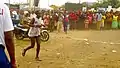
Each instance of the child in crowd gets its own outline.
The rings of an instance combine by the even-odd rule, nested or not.
[[[89,27],[89,18],[87,16],[84,22],[85,24],[85,29],[88,29]]]

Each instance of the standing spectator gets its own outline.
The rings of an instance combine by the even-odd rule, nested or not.
[[[69,20],[67,15],[64,15],[63,23],[64,31],[67,35],[67,31]]]
[[[43,15],[44,23],[47,27],[48,26],[50,21],[50,15],[47,13],[45,13],[44,17]]]
[[[104,24],[106,17],[104,13],[102,15],[101,25],[100,23],[100,28],[103,29],[104,28]]]
[[[111,28],[112,24],[113,14],[112,12],[106,12],[106,17],[107,27]]]
[[[16,68],[16,63],[15,54],[15,50],[13,38],[13,32],[14,28],[12,22],[9,9],[7,6],[8,5],[5,5],[1,0],[0,5],[0,68]],[[5,53],[5,47],[6,47],[9,54],[10,59],[10,63]]]
[[[74,15],[74,25],[73,23],[74,28],[72,29],[77,29],[77,23],[79,18],[75,12]]]
[[[118,19],[118,26],[120,29],[120,14],[119,12]]]
[[[18,23],[19,17],[19,16],[16,11],[13,11],[12,13],[12,17],[13,25],[17,25],[19,22]]]
[[[85,29],[88,29],[89,27],[89,18],[87,16],[84,22],[85,26]]]
[[[70,25],[70,29],[73,30],[73,12],[70,12],[69,15]]]
[[[74,30],[75,29],[76,29],[77,22],[78,18],[76,14],[73,12],[72,11],[69,15],[70,23],[70,29]]]
[[[118,18],[118,17],[116,13],[113,15],[112,27],[113,29],[117,29],[118,27],[118,20],[117,22]]]
[[[96,15],[97,19],[96,17],[97,21],[97,29],[100,30],[100,24],[102,19],[102,15],[101,12],[98,12]]]
[[[54,15],[55,14],[51,13],[50,18],[50,22],[49,26],[50,32],[53,32],[54,28],[54,18],[53,20]]]
[[[57,12],[56,14],[55,12],[53,17],[54,23],[54,28],[56,31],[57,28],[58,16]]]
[[[93,16],[92,12],[88,12],[88,16],[87,14],[89,20],[89,24],[92,24],[93,20],[92,22],[93,18]]]
[[[62,28],[63,19],[63,15],[61,14],[59,14],[59,20],[58,18],[57,28],[58,32],[60,32]]]
[[[96,13],[93,13],[93,23],[95,24],[96,23],[96,19],[97,19]]]
[[[81,15],[81,10],[78,10],[77,13],[77,15],[80,19]]]
[[[16,11],[16,14],[15,25],[18,25],[20,22],[20,16],[19,12]]]
[[[24,16],[24,11],[21,10],[20,13],[20,25],[22,21]]]

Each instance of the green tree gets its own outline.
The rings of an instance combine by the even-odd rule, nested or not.
[[[92,7],[98,8],[96,7],[102,7],[106,8],[110,5],[114,8],[118,8],[120,5],[120,1],[118,0],[98,0],[98,2],[93,4]]]
[[[117,6],[118,8],[118,4],[120,1],[118,0],[107,0],[107,1],[109,4],[110,5],[116,8]]]
[[[80,5],[83,7],[87,7],[89,5],[85,2],[84,2]]]
[[[49,6],[55,10],[59,9],[59,6],[53,5]]]

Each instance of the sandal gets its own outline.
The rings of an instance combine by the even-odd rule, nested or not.
[[[34,59],[37,61],[43,61],[39,59],[40,58],[38,57]]]

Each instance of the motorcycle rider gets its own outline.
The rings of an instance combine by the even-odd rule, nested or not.
[[[36,17],[32,19],[31,23],[29,24],[30,28],[29,33],[28,31],[28,36],[29,36],[31,41],[31,45],[24,49],[22,53],[22,56],[25,56],[26,52],[31,49],[34,48],[35,44],[36,41],[37,44],[36,55],[35,59],[39,61],[39,57],[40,47],[40,27],[44,26],[41,24],[41,15],[39,11],[36,11],[35,13],[37,16]]]
[[[27,14],[24,14],[22,21],[20,24],[22,28],[27,28],[28,29],[29,28],[28,23],[29,25],[30,21],[29,13],[25,13]]]

